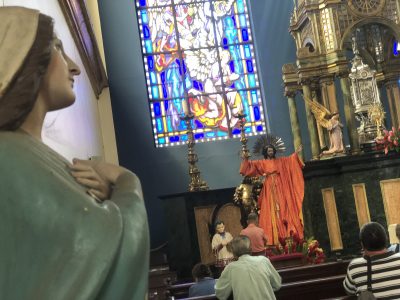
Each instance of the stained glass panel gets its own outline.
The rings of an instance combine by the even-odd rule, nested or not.
[[[192,124],[196,141],[207,141],[237,137],[240,133],[238,119],[235,114],[243,111],[246,115],[245,131],[248,136],[266,133],[266,128],[251,28],[246,0],[137,0],[136,4],[144,61],[155,143],[157,147],[177,145],[187,142],[187,128],[181,117],[189,113],[195,115]]]

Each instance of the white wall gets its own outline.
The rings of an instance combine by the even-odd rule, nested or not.
[[[116,164],[118,164],[118,155],[117,151],[114,124],[112,112],[111,100],[109,88],[104,88],[104,89],[98,100],[99,117],[101,121],[101,130],[104,143],[104,155],[105,161]],[[91,22],[94,33],[98,44],[100,55],[105,68],[106,66],[100,19],[98,5],[97,0],[86,0],[86,5]]]
[[[45,143],[62,155],[70,160],[74,157],[85,159],[94,156],[105,157],[104,148],[104,144],[115,148],[115,141],[107,141],[103,142],[98,106],[98,102],[93,91],[88,77],[82,63],[80,56],[57,0],[4,0],[5,6],[23,6],[40,10],[41,12],[50,16],[55,20],[55,28],[56,34],[62,39],[66,53],[78,64],[81,69],[81,75],[76,78],[74,88],[76,95],[76,103],[72,106],[68,108],[48,114],[45,121],[42,136]],[[102,101],[109,102],[109,93],[108,92],[101,96]],[[103,113],[103,115],[111,115],[111,106],[108,112]],[[115,161],[115,158],[112,157],[108,160]],[[0,2],[0,6],[4,3]]]

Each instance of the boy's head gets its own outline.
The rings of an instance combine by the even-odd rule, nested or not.
[[[223,222],[221,221],[217,221],[215,224],[215,229],[217,233],[223,233],[225,230],[225,226]]]
[[[206,277],[211,277],[211,272],[208,266],[204,264],[200,263],[198,263],[193,267],[192,272],[193,279],[196,281],[200,280]]]

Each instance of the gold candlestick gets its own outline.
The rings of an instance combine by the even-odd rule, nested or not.
[[[195,143],[193,131],[191,124],[191,120],[195,117],[191,114],[186,114],[180,118],[184,121],[187,127],[188,141],[187,143],[188,147],[188,152],[189,174],[190,178],[189,189],[190,192],[208,190],[209,188],[206,183],[206,182],[201,179],[200,172],[196,164],[198,160],[197,155],[194,150]]]
[[[246,118],[245,120],[246,115],[242,112],[240,112],[234,116],[239,119],[241,132],[241,138],[240,140],[242,145],[241,148],[241,158],[243,159],[247,159],[251,157],[251,155],[247,147],[247,144],[248,140],[245,135],[244,127],[246,122]]]

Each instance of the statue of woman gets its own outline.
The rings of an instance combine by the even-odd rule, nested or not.
[[[67,107],[74,103],[75,97],[73,89],[74,77],[80,74],[79,68],[64,52],[61,41],[54,35],[52,18],[35,10],[18,7],[0,7],[0,156],[1,166],[0,195],[0,234],[1,238],[0,257],[0,299],[41,299],[45,300],[62,299],[144,299],[147,288],[149,253],[149,238],[147,220],[140,183],[136,175],[121,167],[101,162],[94,162],[75,159],[72,164],[41,142],[41,130],[46,113]]]

